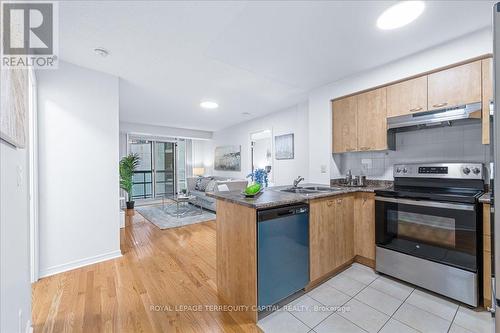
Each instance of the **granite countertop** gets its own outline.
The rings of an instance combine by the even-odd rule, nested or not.
[[[262,209],[275,207],[298,203],[306,203],[314,199],[329,197],[345,194],[359,192],[373,192],[376,190],[386,189],[392,185],[391,183],[378,184],[370,183],[365,187],[353,187],[333,186],[339,190],[329,192],[311,193],[308,194],[284,192],[280,190],[292,187],[292,185],[282,186],[278,186],[264,189],[262,193],[253,198],[247,198],[238,191],[222,192],[211,192],[206,194],[207,196],[257,209]],[[327,187],[326,185],[316,184],[301,184],[300,187],[315,186]]]
[[[479,199],[479,202],[484,203],[490,203],[491,201],[491,199],[490,192],[488,192],[484,193]]]

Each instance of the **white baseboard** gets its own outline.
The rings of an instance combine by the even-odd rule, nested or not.
[[[31,320],[28,320],[26,324],[26,326],[25,333],[33,333],[33,328],[31,322]]]
[[[85,266],[101,262],[117,258],[122,256],[121,250],[117,250],[104,254],[95,256],[73,261],[68,263],[63,264],[50,267],[40,272],[40,278],[41,278],[68,271]]]

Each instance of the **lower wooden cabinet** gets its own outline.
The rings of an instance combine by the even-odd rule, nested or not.
[[[483,291],[484,307],[487,308],[492,306],[492,291],[491,280],[492,266],[491,243],[491,236],[490,213],[491,204],[484,204],[483,207]]]
[[[354,246],[353,242],[354,228],[354,195],[346,195],[329,198],[313,200],[310,203],[310,278],[312,282],[326,275],[352,260],[354,256]]]
[[[368,265],[374,268],[375,260],[375,197],[374,193],[356,193],[354,201],[354,254],[364,261],[363,263]]]

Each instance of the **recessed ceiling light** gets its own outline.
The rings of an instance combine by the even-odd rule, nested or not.
[[[109,55],[109,51],[107,49],[100,47],[96,48],[94,48],[94,53],[102,57],[107,57]]]
[[[398,28],[408,24],[416,19],[421,15],[425,8],[425,4],[424,1],[401,1],[384,11],[379,17],[377,21],[377,27],[383,30],[389,30]]]
[[[212,101],[203,101],[200,103],[200,107],[207,109],[215,109],[219,107],[219,106],[216,102]]]

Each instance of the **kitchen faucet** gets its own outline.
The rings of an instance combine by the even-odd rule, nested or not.
[[[298,185],[302,180],[303,182],[304,178],[300,176],[298,176],[297,179],[294,180],[293,183],[294,188],[298,187]]]

